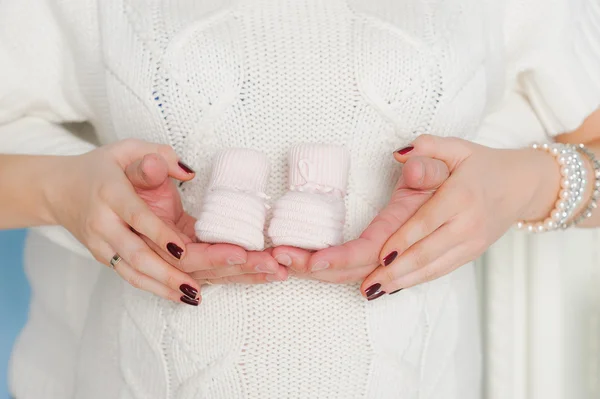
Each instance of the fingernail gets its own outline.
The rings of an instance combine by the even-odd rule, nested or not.
[[[179,161],[178,164],[180,168],[186,172],[186,173],[191,174],[195,173],[194,170],[183,162],[181,161]]]
[[[275,260],[280,264],[284,266],[288,266],[288,267],[292,265],[292,260],[290,256],[286,254],[280,254],[275,257]]]
[[[329,262],[325,261],[318,261],[312,266],[311,271],[314,272],[327,269],[330,265]]]
[[[386,294],[386,292],[384,291],[380,291],[381,287],[381,284],[377,283],[372,285],[365,290],[365,295],[367,296],[367,300],[370,301],[374,300]]]
[[[188,297],[194,299],[198,298],[197,297],[198,291],[194,288],[189,285],[185,284],[182,284],[180,287],[180,291]]]
[[[230,265],[241,265],[246,263],[246,260],[240,257],[232,257],[227,259],[227,263]]]
[[[397,293],[403,290],[403,288],[401,288],[399,289],[394,291],[389,294],[390,295],[396,294]]]
[[[404,155],[408,153],[414,149],[414,146],[409,146],[405,147],[396,151],[396,153],[401,154],[399,155]]]
[[[167,249],[170,253],[173,256],[178,259],[181,259],[181,257],[183,253],[183,249],[174,243],[168,243],[167,245]]]
[[[398,252],[396,251],[394,251],[390,253],[383,258],[383,262],[384,266],[387,266],[393,262],[396,258],[398,254]]]
[[[380,290],[381,286],[381,284],[380,283],[376,283],[372,285],[365,290],[365,294],[368,298],[369,297],[375,294]]]
[[[387,293],[385,291],[381,291],[373,295],[368,297],[367,299],[368,301],[372,301],[379,298]]]
[[[264,264],[260,264],[255,267],[255,270],[260,273],[266,273],[273,274],[277,272],[275,271],[274,271]]]
[[[195,300],[190,298],[186,296],[182,296],[180,299],[182,302],[192,306],[198,306],[199,304],[199,300]]]

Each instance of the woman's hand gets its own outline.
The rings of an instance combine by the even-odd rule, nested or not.
[[[122,259],[115,264],[116,272],[134,286],[173,301],[198,305],[200,288],[193,278],[164,261],[133,230],[147,237],[157,247],[169,254],[170,259],[178,261],[186,258],[185,238],[153,213],[136,192],[123,171],[130,165],[148,154],[159,154],[167,160],[169,176],[186,182],[195,176],[180,162],[171,147],[134,140],[125,140],[95,150],[81,156],[48,158],[54,163],[48,168],[51,172],[45,186],[44,194],[52,223],[62,225],[87,247],[95,258],[101,263],[108,265],[112,257],[117,253]]]
[[[287,279],[287,270],[278,264],[268,252],[246,252],[243,248],[230,244],[218,244],[198,243],[195,235],[194,226],[196,219],[187,213],[183,208],[180,196],[174,181],[169,178],[168,160],[159,154],[147,154],[142,158],[129,165],[125,171],[127,176],[138,194],[146,203],[152,212],[156,215],[168,226],[180,235],[185,245],[186,256],[180,260],[174,258],[164,249],[158,246],[147,237],[142,236],[145,242],[166,261],[191,275],[196,280],[200,283],[210,282],[214,284],[237,283],[255,284],[273,281],[281,281]]]
[[[376,217],[359,237],[342,245],[321,250],[313,253],[297,248],[285,246],[278,247],[273,250],[273,254],[280,263],[289,267],[294,275],[304,278],[309,278],[334,283],[351,283],[360,282],[378,266],[380,260],[379,255],[384,244],[433,194],[437,188],[448,178],[448,168],[442,161],[421,157],[413,157],[404,166],[389,203]]]
[[[498,150],[474,144],[461,139],[421,136],[414,143],[414,149],[403,154],[396,152],[395,157],[400,162],[408,162],[415,157],[429,157],[443,161],[449,168],[451,175],[425,204],[387,240],[379,255],[379,267],[364,280],[360,289],[369,300],[375,299],[386,293],[394,293],[402,289],[438,278],[477,258],[518,220],[541,220],[548,216],[557,198],[560,186],[560,173],[556,161],[547,153],[530,149],[514,150]]]

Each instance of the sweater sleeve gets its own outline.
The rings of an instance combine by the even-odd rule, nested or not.
[[[522,90],[549,136],[572,131],[580,126],[584,120],[600,106],[600,0],[510,0],[506,15],[505,28],[509,74],[513,75],[517,84]]]
[[[46,1],[18,0],[0,1],[0,153],[52,155],[77,155],[93,150],[95,146],[73,132],[72,123],[85,122],[89,117],[89,112],[78,87],[73,56],[70,52],[67,39],[54,15],[50,4]],[[53,226],[40,228],[40,232],[54,241],[74,251],[87,254],[87,250],[63,228]]]
[[[0,153],[12,153],[74,155],[92,150],[94,146],[76,135],[62,125],[69,123],[86,121],[90,115],[79,89],[74,64],[74,58],[69,49],[67,38],[54,17],[52,9],[46,1],[17,0],[0,2]]]

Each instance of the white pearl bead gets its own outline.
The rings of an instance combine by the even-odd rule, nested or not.
[[[559,195],[561,199],[567,199],[571,197],[571,192],[567,190],[561,190]]]
[[[562,212],[558,210],[553,210],[551,214],[552,219],[556,222],[560,222],[562,217],[561,216]]]
[[[543,223],[536,223],[535,228],[536,232],[539,233],[543,233],[545,231],[545,227],[544,227]]]
[[[557,158],[557,162],[561,165],[565,165],[567,163],[567,159],[562,155]]]
[[[542,149],[547,151],[549,148],[549,144],[547,143],[543,143],[542,145]]]
[[[535,228],[533,224],[529,224],[528,226],[527,224],[527,230],[530,234],[531,233],[535,232]]]
[[[532,146],[532,148],[537,150],[539,148],[539,144],[537,143],[533,143]]]
[[[521,221],[519,221],[518,223],[517,221],[516,228],[520,230],[521,229],[523,229],[524,225],[525,224]]]
[[[554,146],[555,147],[552,147],[551,151],[550,151],[552,155],[556,155],[555,156],[559,154],[559,150],[558,148]]]
[[[556,207],[556,209],[562,210],[566,209],[566,202],[562,200],[558,200],[555,205]]]
[[[548,231],[553,230],[555,229],[557,225],[556,224],[551,218],[547,218],[544,222],[544,226]]]
[[[561,179],[561,186],[564,188],[569,188],[571,185],[569,180],[567,179]]]

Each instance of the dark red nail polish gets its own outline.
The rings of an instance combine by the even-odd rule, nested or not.
[[[199,301],[198,300],[190,299],[190,298],[186,296],[182,296],[180,299],[182,302],[192,306],[197,306],[199,305]]]
[[[398,252],[397,251],[393,251],[383,258],[383,262],[384,266],[387,266],[393,262],[396,258],[398,254]]]
[[[186,284],[182,284],[180,287],[180,291],[188,297],[194,299],[197,297],[198,291],[194,288]]]
[[[195,173],[193,169],[181,161],[179,161],[178,164],[180,168],[186,172],[186,173],[191,174]]]
[[[381,287],[381,284],[377,283],[372,285],[365,290],[365,294],[368,298],[369,297],[373,295],[379,291]]]
[[[414,149],[414,146],[407,146],[407,147],[397,150],[396,152],[401,155],[404,155],[408,153]]]
[[[396,294],[397,293],[403,290],[403,288],[401,288],[399,289],[394,291],[389,294],[390,295]]]
[[[386,294],[386,292],[385,291],[381,291],[373,295],[368,297],[367,299],[368,301],[372,301]]]
[[[170,253],[173,256],[178,259],[181,259],[181,257],[183,253],[183,249],[181,248],[177,245],[173,243],[168,243],[167,245],[167,249]]]

